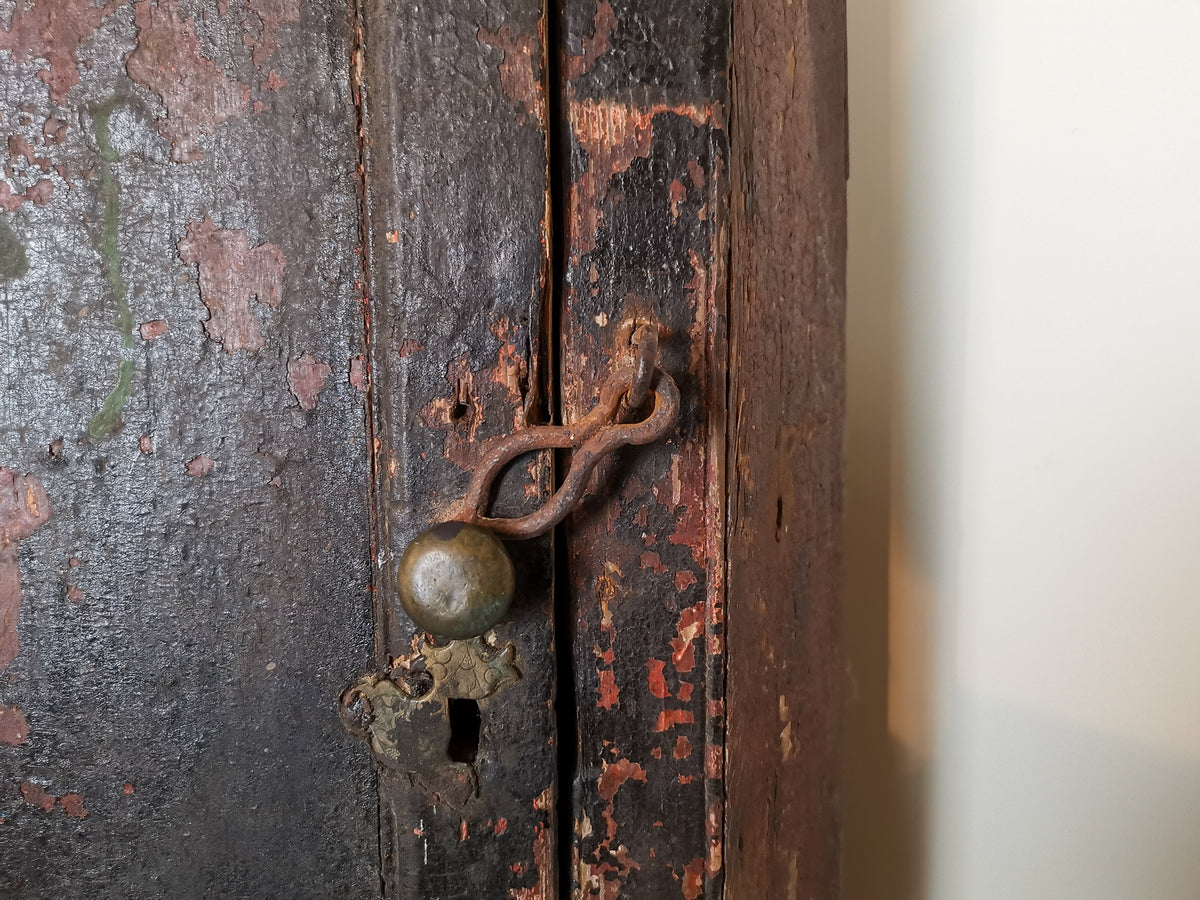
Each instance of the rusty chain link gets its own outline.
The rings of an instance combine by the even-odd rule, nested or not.
[[[528,426],[509,435],[488,439],[480,447],[479,464],[471,478],[459,519],[508,537],[529,538],[545,533],[564,520],[582,497],[593,469],[608,454],[625,445],[646,445],[666,435],[679,417],[680,394],[674,380],[658,366],[658,326],[639,325],[631,340],[636,348],[632,365],[619,365],[601,387],[599,401],[589,414],[573,424]],[[547,503],[533,513],[517,518],[494,518],[486,516],[493,481],[507,464],[523,454],[542,449],[573,449],[571,464],[562,483]],[[652,395],[653,407],[642,421],[627,422],[644,407]]]

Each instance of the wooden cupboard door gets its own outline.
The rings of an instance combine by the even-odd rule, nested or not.
[[[16,897],[370,897],[378,894],[377,804],[371,764],[337,721],[336,700],[349,674],[372,665],[367,427],[356,362],[364,352],[355,108],[350,85],[352,29],[341,2],[20,0],[0,6],[0,85],[5,158],[0,183],[0,782],[0,895]]]
[[[0,192],[0,895],[18,897],[730,898],[837,895],[840,528],[845,139],[843,26],[841,0],[557,0],[0,0],[0,85],[5,156]],[[363,741],[386,711],[360,702],[364,682],[409,692],[430,679],[430,661],[464,647],[422,632],[397,603],[398,560],[419,531],[455,517],[486,440],[531,426],[578,423],[643,323],[660,332],[660,366],[679,383],[683,411],[666,440],[617,452],[596,470],[583,501],[552,534],[507,543],[519,585],[512,609],[471,651],[504,665],[504,686],[413,706],[387,754]],[[560,448],[522,456],[498,482],[489,509],[506,518],[536,511],[565,479],[572,453]]]

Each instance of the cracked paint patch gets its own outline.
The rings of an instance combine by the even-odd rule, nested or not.
[[[641,868],[641,864],[629,856],[629,849],[623,844],[615,844],[619,825],[615,817],[615,796],[628,781],[647,782],[647,771],[639,764],[625,758],[620,758],[610,763],[604,762],[597,783],[597,793],[606,804],[602,814],[605,825],[605,839],[599,843],[589,860],[581,860],[579,864],[579,876],[581,884],[593,896],[615,900],[620,896],[624,878],[632,871]],[[582,836],[591,834],[591,824],[585,814],[583,819],[576,822],[576,832]]]
[[[482,28],[477,31],[477,38],[481,43],[503,52],[503,58],[498,68],[502,89],[508,98],[522,107],[529,119],[541,126],[545,121],[545,106],[544,85],[540,74],[540,52],[543,41],[536,35],[515,33],[510,26],[504,26],[497,32],[490,32]],[[535,61],[535,53],[539,53],[539,58]]]
[[[47,792],[45,788],[33,782],[27,780],[20,782],[19,789],[23,800],[26,804],[40,809],[49,814],[57,804],[68,817],[84,819],[89,813],[84,804],[85,802],[83,795],[78,793],[66,793],[59,798]]]
[[[600,57],[610,49],[610,38],[617,25],[614,11],[609,1],[597,4],[593,25],[593,36],[582,38],[582,53],[578,55],[568,55],[566,59],[566,73],[569,80],[578,79],[588,72]]]
[[[287,367],[289,387],[303,410],[310,411],[316,408],[319,393],[324,386],[332,370],[327,363],[306,352],[297,359],[289,360]]]
[[[199,454],[188,461],[185,465],[186,474],[192,477],[205,477],[211,474],[215,467],[214,459],[205,454]]]
[[[167,332],[169,327],[167,322],[163,320],[152,320],[141,324],[139,328],[139,334],[142,339],[148,341],[153,341]]]
[[[31,5],[18,2],[8,30],[0,29],[0,50],[10,50],[16,62],[27,62],[34,59],[45,59],[47,66],[38,72],[38,77],[49,87],[50,97],[55,103],[63,104],[69,90],[80,82],[78,72],[79,50],[106,17],[127,4],[125,0],[111,0],[102,7],[96,7],[88,0],[35,0]]]
[[[26,780],[20,783],[19,788],[23,801],[28,805],[39,808],[44,812],[49,812],[54,808],[57,798],[49,793],[41,786]]]
[[[350,362],[348,378],[350,385],[360,392],[366,393],[369,385],[368,380],[367,369],[364,355],[361,354],[351,358]]]
[[[227,354],[243,349],[253,352],[263,348],[265,343],[259,321],[250,308],[250,298],[271,308],[279,306],[282,295],[282,280],[286,263],[282,253],[274,244],[264,243],[251,248],[244,230],[217,228],[210,215],[205,215],[204,219],[188,224],[186,237],[178,244],[181,261],[199,266],[200,296],[210,315],[204,326],[206,336],[222,345]]]
[[[572,132],[588,159],[587,169],[576,181],[571,196],[571,221],[573,225],[572,255],[582,255],[592,251],[603,222],[602,208],[612,178],[628,170],[636,158],[649,158],[653,141],[653,120],[657,115],[669,114],[688,119],[695,125],[720,127],[720,111],[714,106],[691,103],[673,104],[658,103],[644,108],[615,101],[588,99],[569,103],[568,117]]]
[[[53,197],[54,185],[49,179],[42,178],[22,193],[14,193],[10,185],[4,181],[0,181],[0,209],[10,212],[17,210],[26,202],[30,202],[38,206],[46,206]]]
[[[22,475],[6,467],[0,467],[0,671],[7,667],[19,653],[19,643],[17,627],[22,600],[20,576],[17,558],[17,543],[30,535],[48,521],[51,511],[47,492],[39,480],[31,474]]]
[[[3,167],[6,180],[0,182],[0,209],[11,212],[18,209],[27,202],[40,206],[46,206],[53,197],[55,187],[52,181],[44,176],[51,172],[52,166],[50,159],[37,155],[35,148],[26,137],[12,133],[7,140],[8,159]],[[23,190],[15,191],[13,185],[27,184]]]
[[[697,900],[703,895],[705,872],[705,859],[697,858],[686,864],[681,880],[681,892],[684,900]]]
[[[68,793],[63,795],[59,798],[58,802],[68,817],[79,818],[83,818],[87,816],[89,812],[84,805],[84,798],[82,794],[76,793]]]
[[[138,28],[137,46],[126,59],[126,69],[131,79],[159,95],[166,110],[166,117],[155,120],[160,134],[171,143],[173,161],[188,162],[205,158],[198,144],[201,135],[211,135],[223,123],[242,114],[249,105],[250,88],[231,78],[211,60],[204,56],[192,19],[183,17],[177,0],[159,0],[156,4],[143,0],[135,4],[135,23]]]
[[[510,888],[507,893],[512,900],[543,900],[553,895],[556,866],[552,836],[549,828],[545,822],[538,822],[535,826],[535,831],[532,850],[534,863],[537,873],[537,881],[535,885],[523,888]],[[552,808],[555,790],[551,787],[544,790],[533,802],[534,810],[545,812]],[[515,866],[520,864],[514,864],[513,872],[517,872]]]
[[[11,707],[0,706],[0,744],[11,746],[17,746],[25,742],[29,735],[29,726],[26,718],[22,710],[15,705]]]

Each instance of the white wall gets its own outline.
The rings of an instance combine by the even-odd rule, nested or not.
[[[849,512],[849,632],[857,700],[851,711],[846,865],[848,899],[910,897],[964,900],[1200,898],[1200,0],[901,0],[850,0],[852,194],[851,198]]]

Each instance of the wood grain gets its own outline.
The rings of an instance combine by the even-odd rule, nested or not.
[[[743,0],[734,16],[733,236],[730,309],[729,534],[727,810],[726,829],[727,896],[733,900],[767,897],[832,898],[840,896],[840,741],[845,673],[841,642],[844,373],[846,114],[845,16],[842,0],[799,0],[791,4]]]

